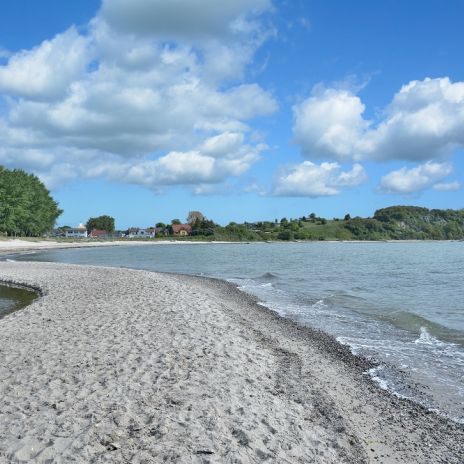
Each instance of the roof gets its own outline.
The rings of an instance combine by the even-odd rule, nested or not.
[[[184,230],[189,233],[192,231],[192,226],[191,228],[190,224],[173,224],[172,226],[172,230],[175,234],[180,232],[180,231]]]
[[[91,236],[97,236],[106,235],[109,233],[105,230],[103,230],[93,229],[90,233]]]

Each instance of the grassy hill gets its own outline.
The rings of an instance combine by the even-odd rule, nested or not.
[[[245,241],[268,240],[377,240],[424,239],[438,240],[443,239],[464,239],[464,210],[442,210],[408,206],[393,206],[377,210],[372,218],[350,218],[329,220],[313,216],[287,220],[285,218],[280,221],[266,221],[240,224],[232,223],[225,227],[216,226],[210,227],[208,236],[202,235],[200,227],[196,235],[197,239]]]

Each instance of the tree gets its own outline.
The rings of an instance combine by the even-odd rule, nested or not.
[[[313,222],[314,222],[316,218],[316,214],[315,213],[311,213],[309,216],[309,220]]]
[[[351,219],[351,218],[350,214],[347,214],[344,216],[344,220],[347,221]]]
[[[187,223],[191,224],[191,225],[196,222],[201,222],[205,220],[205,218],[203,214],[199,211],[191,211],[188,213],[187,222]]]
[[[289,240],[293,240],[293,232],[292,232],[288,230],[283,230],[285,231],[280,232],[277,237],[279,240],[283,240],[287,241]]]
[[[178,219],[172,219],[171,221],[171,225],[180,224],[181,224],[181,221]]]
[[[157,224],[156,222],[156,227],[159,228],[166,228],[166,224],[165,224],[162,222],[158,222]]]
[[[19,169],[8,170],[0,166],[0,231],[9,235],[39,236],[51,230],[54,226],[56,220],[62,212],[44,185],[36,176]]]
[[[115,221],[113,217],[107,215],[103,215],[95,218],[89,218],[86,224],[86,227],[89,232],[94,229],[103,230],[109,232],[113,232],[115,229]]]

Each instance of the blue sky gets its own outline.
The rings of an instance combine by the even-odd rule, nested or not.
[[[375,209],[397,203],[443,208],[462,208],[464,175],[464,62],[463,1],[336,0],[302,1],[254,0],[84,0],[64,2],[60,0],[4,0],[0,8],[0,164],[34,172],[47,184],[65,212],[58,223],[75,225],[91,216],[111,214],[120,228],[185,218],[189,210],[199,210],[218,222],[298,217],[315,211],[320,216],[371,215]]]

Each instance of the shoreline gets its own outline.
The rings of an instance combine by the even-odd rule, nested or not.
[[[106,241],[86,241],[62,242],[45,240],[37,241],[30,241],[22,239],[8,239],[6,240],[0,240],[0,256],[22,253],[35,252],[62,249],[103,247],[114,246],[143,246],[190,245],[203,245],[207,244],[218,245],[231,245],[270,244],[315,243],[332,243],[368,244],[391,243],[441,243],[464,242],[464,240],[321,240],[306,240],[278,241],[205,241],[183,240],[134,240],[126,241],[122,240]]]
[[[1,262],[0,279],[42,289],[44,295],[31,305],[4,318],[0,323],[0,333],[5,341],[0,359],[1,395],[0,421],[9,432],[0,432],[0,454],[14,462],[35,458],[37,462],[64,456],[70,451],[85,461],[96,456],[120,463],[130,455],[132,462],[142,462],[142,456],[172,459],[177,462],[222,462],[233,457],[239,462],[262,462],[270,458],[281,462],[461,462],[464,457],[464,428],[416,405],[380,389],[365,373],[373,364],[353,354],[329,335],[297,324],[264,307],[230,283],[216,279],[124,269],[47,263]],[[74,422],[85,425],[84,437],[74,439],[64,447],[64,442],[56,439],[54,427],[67,429],[69,441],[78,432],[71,430]],[[32,352],[40,359],[37,367],[24,365]],[[151,411],[150,421],[161,421],[155,428],[146,426],[146,408]],[[103,427],[88,419],[88,415],[102,419]],[[133,423],[144,417],[135,434]],[[95,398],[94,406],[89,408],[87,397]],[[25,420],[32,421],[31,430],[25,430]],[[42,345],[45,340],[53,341],[52,347]],[[18,397],[18,389],[30,389]],[[115,416],[108,422],[105,415]],[[32,417],[23,417],[28,410]]]

